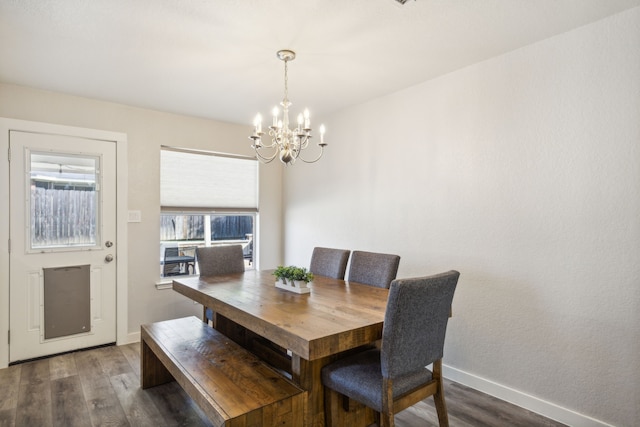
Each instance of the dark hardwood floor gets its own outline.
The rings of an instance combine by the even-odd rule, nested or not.
[[[6,369],[0,369],[0,426],[34,427],[57,426],[65,427],[80,426],[205,426],[211,425],[200,410],[175,382],[141,391],[139,383],[140,360],[139,343],[117,347],[113,346],[67,354],[11,366]],[[559,426],[563,425],[546,418],[464,386],[447,381],[445,391],[451,427],[510,426]],[[397,427],[438,426],[433,399],[428,399],[396,415]]]

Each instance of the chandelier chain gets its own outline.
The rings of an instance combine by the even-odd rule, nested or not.
[[[284,81],[284,88],[285,86],[284,95],[284,101],[287,102],[288,100],[288,60],[284,60],[285,64]]]

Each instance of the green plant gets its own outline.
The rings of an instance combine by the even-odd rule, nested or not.
[[[286,279],[288,275],[288,271],[289,267],[279,266],[273,271],[275,272],[271,273],[277,278],[275,279]]]
[[[291,279],[294,280],[308,282],[312,281],[314,277],[312,273],[308,272],[306,268],[291,266],[290,269]]]
[[[309,282],[313,280],[314,276],[311,272],[307,272],[307,269],[303,267],[289,266],[278,266],[272,274],[278,279],[298,280],[301,281]]]

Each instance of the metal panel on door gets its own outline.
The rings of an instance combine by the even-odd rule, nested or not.
[[[49,339],[90,332],[91,328],[90,301],[90,265],[80,265],[44,269],[44,338]]]

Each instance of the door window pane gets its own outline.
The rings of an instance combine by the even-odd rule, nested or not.
[[[99,239],[98,215],[99,209],[98,202],[100,157],[44,152],[31,152],[29,173],[30,185],[30,250],[96,246]]]

